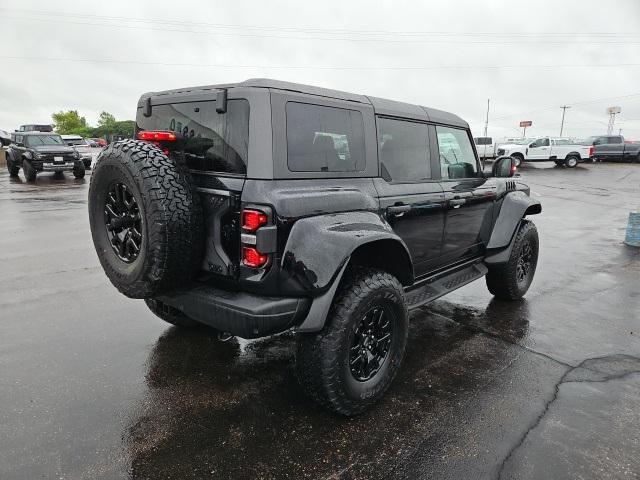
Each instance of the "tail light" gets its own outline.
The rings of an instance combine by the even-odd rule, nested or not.
[[[149,142],[161,148],[166,155],[169,155],[169,150],[160,143],[163,142],[175,142],[177,138],[175,133],[171,131],[139,131],[137,134],[137,139]]]
[[[590,157],[594,155],[595,148],[594,146],[590,146],[588,152],[588,156]]]
[[[251,232],[255,232],[260,227],[267,224],[268,220],[268,216],[264,212],[257,210],[250,209],[246,209],[242,211],[242,226],[243,230]]]
[[[243,247],[242,254],[243,264],[249,267],[255,268],[259,268],[263,266],[267,263],[268,259],[268,255],[260,253],[255,247]]]
[[[269,255],[265,253],[261,252],[257,249],[257,239],[260,234],[259,229],[269,223],[269,216],[265,212],[255,209],[243,209],[241,213],[241,221],[242,233],[241,237],[242,245],[242,264],[251,268],[260,268],[265,266],[269,259]]]

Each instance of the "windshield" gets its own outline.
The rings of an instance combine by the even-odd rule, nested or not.
[[[26,146],[33,147],[37,146],[50,145],[64,145],[62,138],[58,135],[35,135],[31,136],[25,136],[25,142]]]

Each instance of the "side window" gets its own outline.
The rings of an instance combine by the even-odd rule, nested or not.
[[[295,172],[350,172],[363,171],[365,166],[364,122],[361,112],[354,110],[293,102],[287,102],[286,109],[287,160],[289,170]]]
[[[407,181],[419,181],[431,178],[428,128],[426,124],[383,118],[377,118],[379,132],[378,137],[382,178],[388,181],[402,182]]]
[[[550,146],[550,142],[549,138],[545,138],[541,140],[541,146]]]
[[[23,142],[23,136],[19,135],[16,135],[15,137],[15,141],[18,145],[19,144]]]
[[[608,138],[608,143],[611,144],[619,144],[623,143],[622,141],[622,137],[618,136],[613,136]]]
[[[466,130],[448,127],[436,126],[442,178],[445,179],[474,178],[478,176],[478,168],[473,149]]]

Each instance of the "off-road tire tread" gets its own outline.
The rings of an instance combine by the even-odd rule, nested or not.
[[[22,164],[23,172],[27,181],[32,182],[36,180],[37,174],[36,170],[33,168],[29,161],[25,159]]]
[[[536,239],[538,238],[537,230],[535,224],[528,220],[523,220],[516,235],[509,260],[503,264],[490,265],[489,270],[485,278],[488,290],[498,299],[509,300],[518,300],[527,292],[520,292],[517,286],[516,271],[515,266],[517,262],[520,249],[519,247],[525,237],[530,232],[534,232]]]
[[[82,163],[81,165],[83,166],[79,167],[74,167],[73,172],[73,174],[76,179],[80,179],[84,178],[86,173],[86,169]]]
[[[369,268],[356,267],[347,269],[343,278],[337,295],[329,311],[327,323],[321,332],[300,335],[296,358],[296,375],[302,388],[311,399],[323,406],[338,413],[349,416],[361,413],[377,402],[392,382],[399,369],[400,361],[394,366],[388,381],[380,388],[379,395],[356,402],[345,396],[340,381],[340,371],[342,367],[338,361],[345,330],[349,326],[351,314],[367,295],[378,289],[389,288],[396,290],[402,301],[400,307],[407,319],[407,310],[403,287],[395,277],[386,272]],[[406,342],[406,330],[402,345],[403,353]]]
[[[147,243],[145,270],[136,282],[126,282],[119,272],[111,267],[98,252],[101,264],[113,284],[124,294],[132,298],[148,298],[183,285],[193,278],[199,266],[204,250],[204,229],[202,209],[199,196],[195,191],[193,180],[187,169],[170,159],[156,146],[146,142],[134,140],[125,140],[108,145],[101,153],[92,174],[89,195],[90,202],[93,196],[91,191],[105,166],[105,159],[110,157],[118,160],[130,171],[142,193],[145,215]]]
[[[16,166],[13,160],[12,156],[8,150],[5,155],[6,164],[9,175],[13,177],[18,176],[20,168],[19,166]]]

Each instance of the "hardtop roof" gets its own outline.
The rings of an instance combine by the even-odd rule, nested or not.
[[[458,116],[448,112],[428,107],[402,102],[308,85],[264,78],[255,78],[236,83],[222,84],[174,89],[158,92],[148,92],[141,96],[138,106],[142,107],[144,100],[149,97],[169,96],[201,93],[212,90],[239,88],[263,88],[284,91],[288,91],[372,105],[377,114],[422,120],[468,128],[468,123]]]
[[[61,135],[55,132],[30,131],[20,131],[16,132],[12,132],[12,133],[24,136],[53,136],[51,135],[61,136]]]

